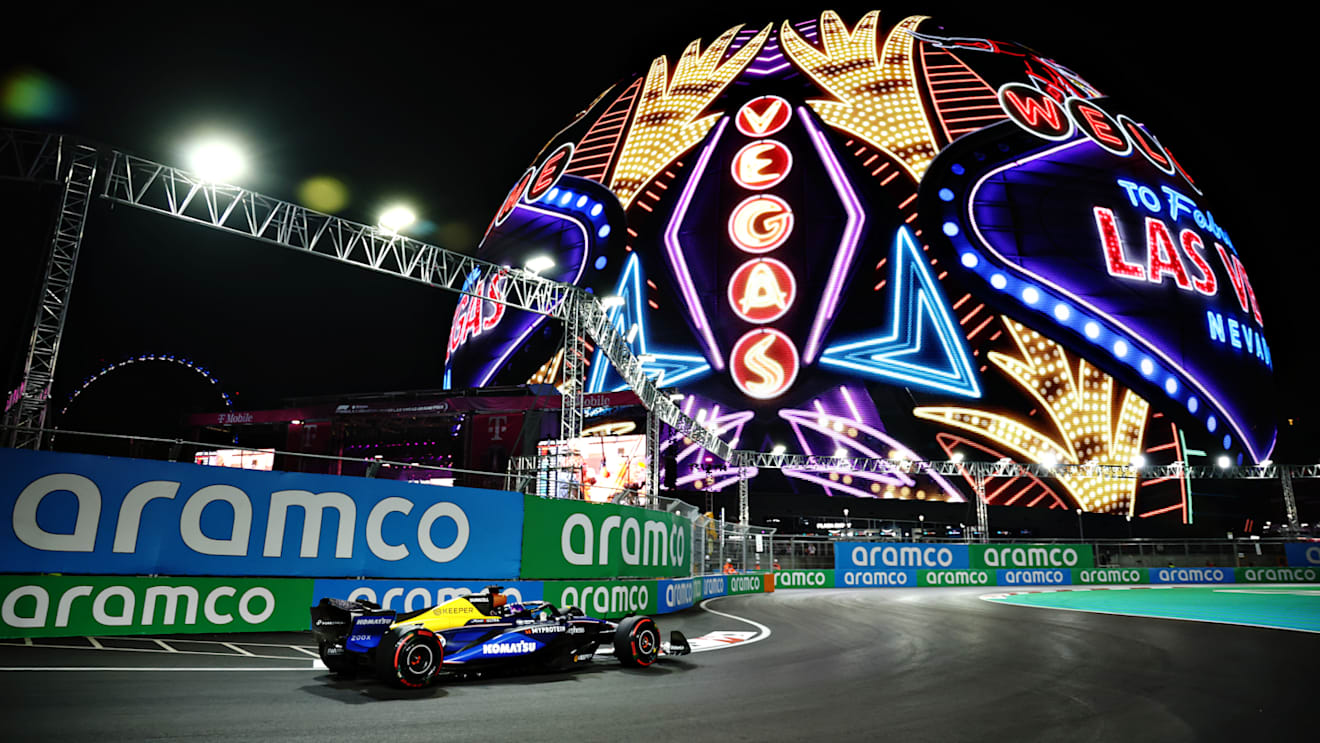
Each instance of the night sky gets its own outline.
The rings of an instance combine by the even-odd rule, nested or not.
[[[167,164],[184,166],[184,143],[203,130],[227,131],[245,141],[253,167],[240,184],[281,199],[296,200],[299,182],[327,174],[345,183],[351,198],[338,215],[372,224],[380,207],[395,198],[412,202],[426,224],[411,234],[433,244],[471,252],[504,193],[550,137],[611,84],[664,53],[673,61],[691,39],[709,40],[734,24],[804,20],[831,6],[851,25],[867,10],[879,6],[885,27],[914,12],[932,15],[949,33],[1018,41],[1062,62],[1114,97],[1172,148],[1201,185],[1247,263],[1273,349],[1281,412],[1280,460],[1315,461],[1317,398],[1313,391],[1312,281],[1320,264],[1310,232],[1299,219],[1315,157],[1306,137],[1310,117],[1291,115],[1311,64],[1307,38],[1286,28],[1309,28],[1313,19],[1215,15],[1200,7],[1115,6],[1114,12],[1059,10],[1059,3],[902,4],[674,3],[663,5],[579,3],[433,5],[355,4],[350,12],[321,6],[224,5],[204,12],[175,6],[149,11],[111,7],[42,10],[0,49],[0,76],[42,76],[56,93],[46,114],[35,118],[10,108],[5,125],[65,131]],[[261,407],[290,396],[439,387],[453,297],[437,290],[98,201],[90,215],[58,368],[55,399],[61,403],[77,383],[106,364],[134,353],[162,352],[186,355],[213,370],[243,409]],[[17,386],[51,222],[54,190],[0,182],[5,227],[0,278],[0,379],[6,393]],[[101,391],[97,416],[144,416],[159,405],[220,409],[219,397],[179,376],[143,377]]]

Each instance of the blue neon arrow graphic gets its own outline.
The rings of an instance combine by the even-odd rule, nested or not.
[[[898,230],[893,255],[891,322],[886,336],[849,342],[825,348],[819,363],[884,379],[942,391],[970,398],[980,398],[981,392],[964,339],[910,231],[904,226]]]

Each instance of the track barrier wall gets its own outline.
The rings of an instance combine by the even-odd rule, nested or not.
[[[990,586],[1106,585],[1269,583],[1320,583],[1320,567],[1262,567],[1230,568],[1207,567],[1202,568],[1043,568],[986,570],[980,569],[929,570],[921,569],[900,569],[840,572],[832,570],[797,570],[781,571],[776,574],[776,591],[808,588]]]
[[[280,576],[361,575],[387,577],[517,578],[521,559],[523,494],[303,473],[266,472],[76,454],[0,449],[0,500],[9,521],[0,533],[0,571],[144,575]]]
[[[112,576],[0,576],[0,636],[8,638],[174,633],[245,632],[305,630],[308,625],[307,607],[312,603],[313,581],[309,579],[279,578],[171,578]]]
[[[1286,544],[1287,567],[1097,567],[1092,545],[836,542],[833,568],[691,576],[693,524],[681,515],[629,506],[543,499],[518,493],[302,473],[262,472],[77,454],[0,449],[0,512],[9,518],[0,532],[0,637],[12,637],[306,630],[308,606],[323,597],[364,598],[398,611],[420,609],[498,583],[517,601],[545,600],[614,619],[632,612],[659,614],[682,610],[710,597],[806,588],[1320,582],[1320,542]]]
[[[551,578],[683,577],[691,575],[692,522],[678,514],[620,505],[569,500],[546,499],[524,495],[521,578]]]

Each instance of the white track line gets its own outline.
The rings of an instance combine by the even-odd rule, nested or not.
[[[754,626],[759,630],[759,634],[742,642],[716,647],[700,649],[694,649],[692,653],[720,650],[748,645],[768,638],[773,633],[769,627],[749,619],[709,608],[709,603],[728,597],[724,596],[706,599],[699,605],[701,609],[710,613],[728,618]]]
[[[240,654],[251,657],[255,657],[254,654],[232,643],[220,643],[223,645],[231,649]]]
[[[279,672],[324,670],[324,666],[318,669],[319,661],[308,665],[295,667],[251,667],[247,668],[231,667],[98,667],[94,666],[74,667],[0,667],[0,672],[65,672],[74,671],[79,672],[102,671],[127,672]]]
[[[104,649],[104,647],[96,638],[88,635],[85,639],[96,649]]]
[[[172,647],[163,641],[158,639],[152,639],[155,643],[168,652],[173,653],[179,652],[177,649]]]
[[[100,649],[105,652],[121,652],[165,654],[169,651],[153,648],[138,648],[104,647]],[[59,645],[47,644],[37,645],[33,644],[24,646],[14,645],[9,647],[30,647],[44,649],[94,650],[94,648],[82,645]],[[194,655],[224,657],[237,657],[231,652],[192,651],[174,651],[180,655]],[[256,658],[282,660],[296,660],[287,655],[264,655],[248,654],[252,657]],[[289,647],[277,645],[273,647]]]

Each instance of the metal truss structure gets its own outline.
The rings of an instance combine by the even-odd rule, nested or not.
[[[49,183],[60,182],[61,158],[64,152],[63,137],[52,134],[14,129],[0,129],[0,178]]]
[[[64,192],[22,389],[13,426],[41,429],[81,236],[99,158],[110,161],[102,197],[115,202],[459,293],[476,277],[489,287],[491,277],[499,276],[506,306],[561,319],[565,324],[564,352],[565,384],[560,436],[567,440],[581,435],[583,413],[582,384],[586,339],[596,344],[656,420],[647,426],[652,449],[658,444],[661,421],[727,464],[726,470],[799,468],[808,470],[925,473],[968,476],[981,483],[988,477],[1055,477],[1061,474],[1108,478],[1181,476],[1192,479],[1282,479],[1289,523],[1296,527],[1297,515],[1291,480],[1320,478],[1320,465],[1274,465],[1225,468],[1179,464],[1156,466],[1045,465],[1007,462],[937,462],[778,454],[738,450],[682,411],[649,377],[596,298],[579,288],[545,279],[525,269],[494,264],[373,227],[324,214],[239,187],[211,182],[190,173],[117,151],[103,151],[50,134],[0,129],[0,177],[64,182]],[[740,478],[740,523],[748,519],[746,478]],[[984,531],[984,494],[978,490],[978,516]],[[39,434],[15,444],[38,449]]]
[[[8,444],[18,448],[40,448],[67,310],[97,167],[98,151],[88,145],[65,143],[61,138],[25,132],[8,132],[0,138],[0,156],[4,161],[3,176],[25,180],[61,182],[61,198],[56,227],[52,236],[18,397],[6,412],[6,422],[12,426]]]

